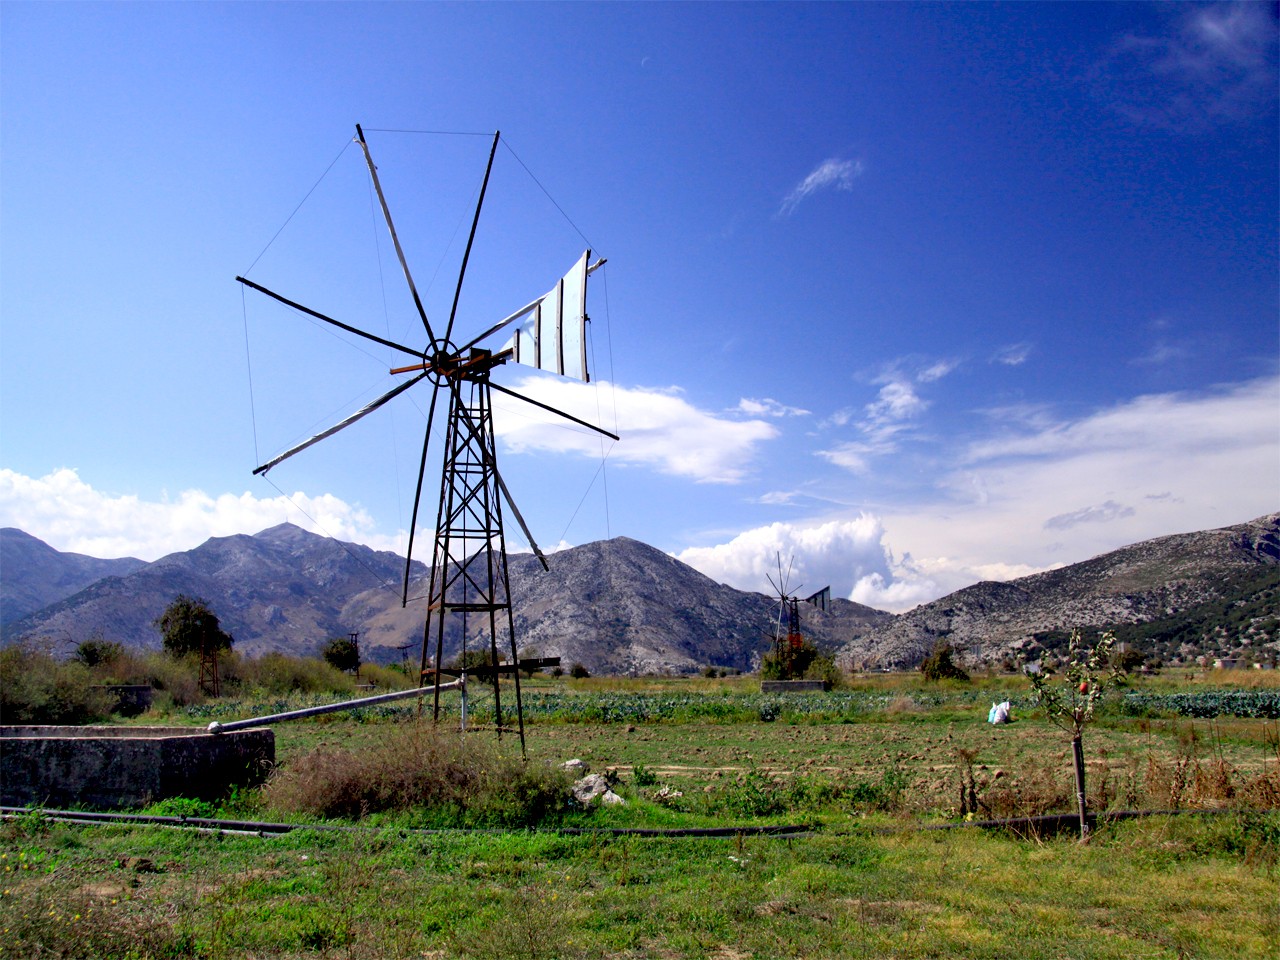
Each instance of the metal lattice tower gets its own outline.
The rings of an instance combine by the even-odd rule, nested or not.
[[[429,659],[434,657],[433,675],[440,675],[447,627],[451,618],[459,625],[465,654],[470,616],[487,620],[495,725],[501,732],[503,721],[498,667],[503,653],[509,653],[511,665],[518,660],[510,591],[498,475],[491,465],[495,464],[490,383],[487,370],[468,379],[458,390],[452,391],[430,580],[428,614],[424,629],[421,663],[422,675],[428,676]],[[524,735],[519,670],[513,670],[519,735],[523,751]],[[439,693],[434,697],[433,716],[439,718]],[[506,636],[505,651],[499,646],[499,635]]]

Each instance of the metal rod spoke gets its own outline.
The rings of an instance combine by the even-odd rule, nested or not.
[[[293,447],[254,470],[253,475],[263,474],[284,460],[333,435],[361,419],[380,407],[427,376],[426,371],[399,385],[350,416],[324,431]]]
[[[377,170],[370,153],[361,128],[358,123],[356,126],[358,142],[363,152],[390,235],[415,305],[429,339],[434,343],[435,337],[415,285],[401,245],[377,174]]]
[[[237,281],[303,313],[356,335],[418,358],[424,358],[424,351],[391,341],[332,318],[285,297],[271,290],[245,278],[237,276]]]
[[[492,388],[502,393],[526,402],[592,430],[616,441],[621,440],[618,436],[609,431],[578,418],[564,411],[541,402],[495,383],[490,383]]]
[[[445,335],[445,343],[450,341],[463,282],[478,225],[480,214],[484,201],[496,151],[500,137],[500,133],[496,131],[493,141],[480,191],[478,200],[460,270]]]

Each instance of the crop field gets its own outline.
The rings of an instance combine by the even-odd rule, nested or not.
[[[1034,709],[1021,678],[976,678],[972,684],[925,684],[917,677],[872,677],[830,694],[763,696],[749,679],[637,681],[533,681],[525,687],[528,761],[521,765],[516,735],[495,736],[483,697],[473,698],[473,729],[462,740],[452,711],[434,738],[409,706],[279,725],[276,730],[281,783],[234,794],[220,806],[180,800],[157,804],[148,812],[310,824],[280,836],[47,822],[32,812],[0,826],[4,887],[0,902],[0,957],[287,957],[772,958],[776,957],[1273,958],[1280,939],[1280,721],[1269,715],[1278,693],[1266,677],[1227,687],[1202,676],[1147,679],[1113,699],[1084,737],[1091,811],[1199,811],[1099,822],[1087,845],[1073,833],[977,826],[982,821],[1072,811],[1074,799],[1067,737]],[[325,820],[281,806],[299,792],[318,791],[330,772],[356,766],[375,781],[387,767],[453,763],[455,749],[535,773],[501,801],[470,810],[371,809],[360,819]],[[625,804],[584,810],[571,806],[543,809],[528,830],[528,800],[571,757],[610,777]],[[249,699],[175,712],[165,724],[268,713],[272,702]],[[985,721],[996,699],[1012,701],[1014,723],[996,728]],[[737,827],[727,836],[637,835],[635,829],[677,831]],[[775,837],[750,831],[766,825],[806,827],[802,834]],[[283,789],[290,768],[308,776]]]

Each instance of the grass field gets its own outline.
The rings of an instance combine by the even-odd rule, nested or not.
[[[1020,702],[1026,693],[1018,678],[978,678],[973,685],[925,686],[915,677],[879,677],[803,707],[752,692],[750,680],[534,682],[528,698],[559,701],[559,710],[532,711],[527,733],[530,768],[579,757],[598,770],[614,769],[626,806],[558,815],[564,826],[665,827],[806,823],[815,831],[800,837],[662,838],[517,830],[414,832],[436,819],[414,811],[366,817],[360,830],[303,830],[270,839],[168,830],[50,824],[31,814],[0,827],[2,957],[451,957],[768,958],[779,957],[1274,958],[1280,951],[1280,813],[1264,811],[1280,803],[1280,723],[1267,719],[1194,720],[1149,711],[1138,717],[1110,708],[1085,737],[1093,809],[1233,808],[1234,812],[1102,823],[1087,846],[1064,836],[1027,839],[971,826],[921,830],[922,826],[1071,810],[1069,747],[1062,733]],[[408,710],[319,720],[276,727],[282,769],[319,749],[373,756],[413,724]],[[155,812],[219,813],[239,818],[284,816],[255,791],[234,796],[217,812],[169,802]],[[1205,680],[1164,677],[1142,682],[1149,693],[1213,689]],[[987,706],[997,697],[1015,700],[1015,723],[998,729],[985,723]],[[495,747],[491,729],[468,734],[478,753]],[[519,742],[508,733],[498,749],[509,755]],[[259,703],[229,706],[251,716]]]

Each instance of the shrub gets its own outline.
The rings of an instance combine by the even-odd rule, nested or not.
[[[323,660],[333,668],[342,672],[351,673],[357,673],[361,665],[360,653],[357,641],[350,636],[332,637],[324,646],[321,653]]]
[[[590,676],[589,672],[585,666],[579,662],[575,662],[570,669],[570,676],[576,679],[584,679]]]
[[[920,669],[927,681],[934,682],[950,679],[965,682],[970,680],[969,674],[954,662],[954,650],[950,643],[939,637],[930,655],[920,664]]]
[[[519,758],[501,755],[490,740],[462,735],[433,726],[411,723],[393,728],[376,746],[358,751],[323,746],[278,769],[264,789],[264,799],[269,808],[324,818],[339,817],[353,819],[388,811],[413,811],[418,820],[434,826],[531,826],[559,816],[568,808],[568,777],[563,771],[522,762]]]
[[[77,661],[60,663],[47,651],[34,644],[21,642],[0,651],[0,719],[9,724],[81,725],[105,719],[110,714],[111,700],[105,691],[93,689],[90,672],[84,664]]]
[[[224,671],[225,675],[236,677],[242,686],[278,696],[294,692],[351,694],[354,689],[354,679],[331,665],[315,658],[290,656],[270,651],[258,658],[238,660]]]
[[[92,669],[100,665],[108,666],[122,659],[125,654],[123,645],[117,642],[109,641],[101,637],[96,637],[83,641],[77,645],[74,659]]]

